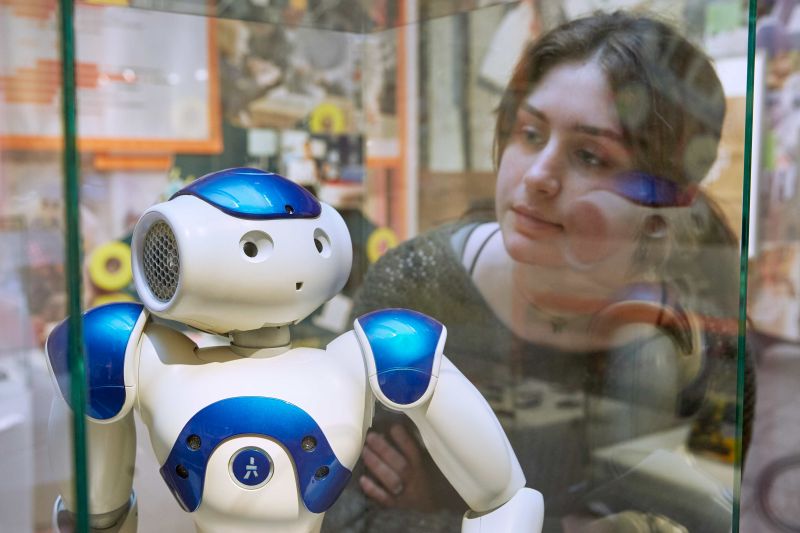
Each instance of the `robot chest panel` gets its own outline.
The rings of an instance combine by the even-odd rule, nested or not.
[[[257,517],[265,518],[288,512],[284,519],[297,515],[303,509],[320,514],[330,507],[349,479],[351,471],[334,449],[329,438],[312,417],[299,407],[279,399],[256,396],[240,396],[221,400],[204,407],[187,422],[176,439],[161,469],[161,475],[183,508],[191,512],[197,510],[202,501],[220,510],[243,507],[245,501]],[[236,502],[227,501],[235,496]]]
[[[262,516],[265,512],[273,518],[284,513],[324,512],[341,492],[359,455],[364,433],[366,382],[362,371],[302,352],[290,360],[235,360],[192,365],[164,365],[158,379],[142,384],[141,404],[150,422],[151,435],[158,435],[162,476],[183,508],[192,511],[209,507],[228,508],[230,495],[235,494],[249,502],[245,507]],[[164,410],[162,405],[171,405],[172,409]]]

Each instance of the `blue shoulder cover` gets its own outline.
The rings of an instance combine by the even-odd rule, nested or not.
[[[378,382],[382,393],[390,400],[399,405],[408,405],[422,397],[429,385],[438,344],[443,330],[441,323],[421,313],[404,309],[384,309],[361,316],[357,320],[365,334],[371,348],[377,372]]]
[[[143,305],[136,303],[114,303],[88,310],[83,316],[83,329],[85,353],[85,362],[88,396],[87,413],[90,417],[100,420],[110,419],[120,412],[125,402],[124,366],[125,354],[137,321],[143,311]],[[48,337],[46,345],[50,365],[62,394],[71,408],[70,377],[68,358],[69,336],[68,319],[61,322]]]

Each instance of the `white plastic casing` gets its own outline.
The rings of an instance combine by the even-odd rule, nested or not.
[[[525,478],[515,454],[499,422],[487,402],[478,391],[449,360],[446,356],[442,356],[437,386],[428,403],[405,411],[418,428],[426,448],[443,474],[473,511],[483,512],[496,508],[511,499],[516,492],[525,485]]]
[[[362,356],[354,334],[350,331],[331,342],[326,350],[301,347],[268,357],[239,357],[227,346],[198,348],[190,339],[162,324],[152,323],[146,328],[141,345],[138,407],[157,461],[163,465],[187,420],[206,406],[227,398],[246,396],[277,398],[301,408],[317,422],[324,433],[332,450],[343,466],[352,470],[360,456],[374,401],[367,384]],[[297,491],[296,469],[283,445],[266,436],[255,434],[240,434],[227,439],[216,447],[209,458],[200,506],[191,515],[199,532],[228,533],[254,533],[264,531],[279,531],[285,533],[307,533],[319,530],[323,515],[310,512],[304,505]],[[237,450],[250,446],[259,448],[271,455],[274,471],[268,483],[256,490],[242,488],[233,481],[229,469],[230,460]],[[237,415],[246,418],[249,413],[243,412]]]
[[[346,225],[336,210],[324,203],[319,217],[263,220],[236,218],[194,196],[184,195],[152,207],[143,214],[134,230],[132,245],[134,279],[139,296],[146,307],[155,315],[184,323],[202,330],[219,334],[296,323],[339,292],[347,281],[352,263],[352,245]],[[178,249],[179,265],[177,288],[168,301],[160,301],[150,289],[144,274],[143,257],[144,240],[151,226],[160,221],[166,222],[174,235]],[[253,242],[259,251],[251,258],[245,251],[245,242]],[[315,238],[323,248],[319,252]]]
[[[525,533],[538,533],[542,531],[544,515],[544,504],[542,494],[530,488],[521,488],[510,500],[500,507],[488,513],[480,514],[466,513],[462,521],[462,533],[498,533],[502,532]]]
[[[88,417],[86,421],[86,437],[88,442],[92,443],[91,453],[87,454],[88,463],[89,507],[92,514],[101,515],[119,509],[130,499],[134,472],[133,466],[136,453],[136,437],[133,411],[129,410],[125,416],[115,418],[115,423],[100,423]],[[52,403],[48,427],[48,439],[50,443],[60,443],[48,445],[50,466],[58,475],[61,496],[67,509],[73,510],[77,509],[71,470],[73,451],[71,439],[64,439],[64,435],[68,435],[72,427],[72,413],[66,403],[57,398]]]

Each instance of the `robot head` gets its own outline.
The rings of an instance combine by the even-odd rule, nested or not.
[[[234,168],[207,175],[177,192],[170,200],[149,208],[135,225],[132,244],[134,281],[142,302],[154,315],[181,322],[202,330],[218,334],[291,324],[300,321],[341,290],[349,275],[352,259],[351,240],[344,221],[335,209],[319,201],[303,188],[280,176],[249,168]]]

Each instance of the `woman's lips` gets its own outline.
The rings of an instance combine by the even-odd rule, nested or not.
[[[512,207],[511,210],[514,214],[514,226],[516,230],[525,235],[533,238],[551,235],[559,233],[564,229],[563,225],[548,221],[535,212],[523,207]]]

